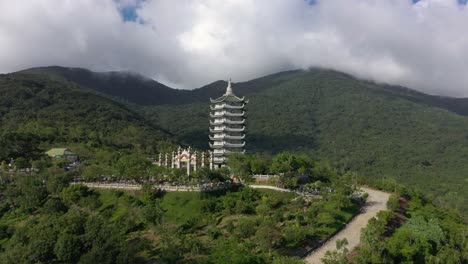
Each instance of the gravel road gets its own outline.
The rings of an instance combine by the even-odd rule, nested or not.
[[[385,192],[380,191],[364,187],[360,188],[369,194],[367,201],[363,208],[363,212],[355,217],[346,227],[329,240],[322,246],[313,252],[305,258],[306,262],[312,264],[317,264],[322,263],[321,258],[323,258],[326,252],[336,250],[336,241],[346,238],[348,242],[347,248],[351,251],[359,244],[361,229],[365,227],[370,219],[375,216],[379,211],[387,209],[386,204],[389,198],[390,194]]]

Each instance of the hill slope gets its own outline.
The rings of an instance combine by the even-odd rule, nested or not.
[[[325,159],[344,169],[356,171],[372,179],[380,180],[386,177],[395,178],[406,184],[417,186],[436,197],[440,204],[453,206],[464,211],[468,210],[467,201],[468,186],[466,182],[468,171],[468,118],[446,109],[454,106],[449,101],[418,93],[410,93],[356,79],[336,72],[315,70],[308,72],[294,72],[284,75],[271,76],[270,86],[252,93],[246,93],[250,101],[248,108],[248,150],[252,152],[277,152],[286,150],[308,152],[320,159]],[[182,105],[146,107],[147,115],[155,118],[159,124],[169,130],[187,143],[206,148],[208,135],[208,101]],[[235,92],[238,85],[234,85]],[[433,101],[438,103],[435,107]]]
[[[158,147],[162,147],[169,142],[170,135],[153,125],[149,125],[140,115],[113,101],[83,90],[76,84],[43,76],[19,73],[0,75],[0,91],[2,95],[0,99],[0,141],[2,145],[0,153],[0,160],[18,156],[22,153],[30,153],[30,155],[39,155],[45,149],[51,146],[78,144],[99,148],[126,149],[143,152],[155,152]]]
[[[247,82],[234,84],[235,93],[247,96],[250,100],[248,107],[248,150],[252,152],[278,152],[286,150],[310,153],[319,159],[327,160],[344,169],[356,171],[374,180],[393,177],[404,183],[417,186],[436,197],[439,204],[449,205],[468,212],[466,179],[468,174],[468,124],[466,99],[460,99],[431,96],[402,87],[382,85],[356,79],[346,74],[327,70],[313,69],[309,71],[291,71],[264,77]],[[123,95],[125,100],[132,102],[134,107],[154,123],[176,135],[179,140],[200,148],[208,148],[208,134],[209,97],[218,97],[223,93],[227,83],[219,81],[192,91],[171,90],[170,97],[178,97],[166,101],[145,93],[145,89],[135,90],[130,87],[120,87],[143,94],[149,100],[147,104]],[[99,82],[87,86],[83,81],[77,80],[81,85],[102,92]]]

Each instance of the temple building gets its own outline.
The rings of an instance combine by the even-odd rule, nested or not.
[[[244,153],[245,140],[245,113],[244,108],[248,101],[245,97],[239,98],[233,93],[231,80],[229,80],[226,92],[224,95],[216,99],[210,99],[211,103],[210,122],[210,141],[209,145],[212,150],[213,156],[213,167],[217,168],[225,166],[229,154],[233,152],[239,152]]]
[[[179,147],[177,151],[173,151],[172,153],[164,153],[166,154],[160,153],[159,155],[159,159],[153,161],[153,164],[164,167],[169,168],[176,169],[182,169],[186,170],[186,175],[191,175],[192,172],[196,172],[198,167],[204,168],[206,165],[206,155],[203,151],[200,156],[197,151],[192,152],[191,146],[186,149]],[[209,159],[209,164],[210,168],[213,168],[213,157],[210,152]],[[201,160],[197,157],[201,156]]]

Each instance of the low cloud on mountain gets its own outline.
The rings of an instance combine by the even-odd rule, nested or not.
[[[454,0],[395,0],[389,1],[367,0],[308,0],[185,0],[181,1],[131,0],[65,0],[61,1],[45,0],[2,0],[0,4],[0,72],[9,72],[37,66],[56,65],[90,68],[97,71],[120,70],[133,71],[149,76],[172,86],[183,88],[194,88],[218,79],[226,79],[232,77],[234,81],[241,81],[284,70],[313,67],[325,67],[350,73],[359,77],[387,83],[400,84],[432,94],[468,97],[468,37],[465,28],[468,23],[468,11],[462,2]]]

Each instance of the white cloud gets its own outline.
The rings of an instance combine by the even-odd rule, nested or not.
[[[468,23],[468,10],[453,0],[422,0],[415,4],[410,0],[379,1],[375,0],[319,0],[311,7],[305,0],[145,0],[18,0],[12,1],[0,0],[0,72],[9,72],[35,66],[56,65],[85,67],[95,70],[130,70],[186,88],[198,87],[218,79],[232,78],[236,81],[242,81],[283,70],[320,66],[348,72],[357,76],[378,81],[404,85],[430,93],[455,96],[468,96],[468,37],[465,28]],[[134,21],[123,21],[118,9],[136,6],[138,19]]]

